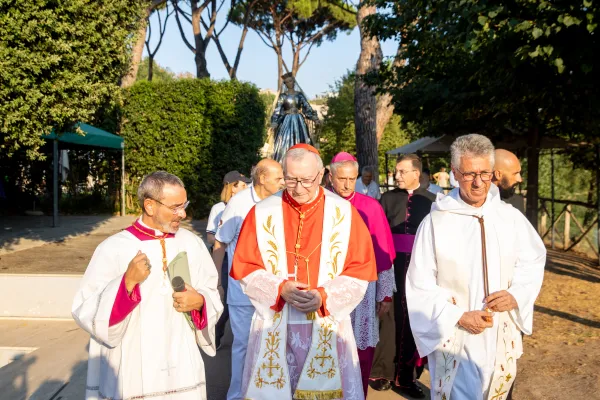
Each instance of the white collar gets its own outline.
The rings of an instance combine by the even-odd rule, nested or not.
[[[150,227],[142,221],[142,217],[141,216],[138,220],[140,224],[141,225],[146,228],[149,229],[154,230],[156,236],[163,236],[164,234],[162,231],[158,230],[155,229]]]
[[[414,189],[406,189],[408,193],[412,195],[414,191],[420,188],[420,184]]]

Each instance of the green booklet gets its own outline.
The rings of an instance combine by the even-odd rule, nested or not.
[[[170,281],[177,276],[181,277],[185,283],[191,286],[191,282],[187,252],[182,251],[170,262],[167,268],[168,277]],[[182,313],[186,319],[192,330],[195,332],[196,328],[192,320],[190,312],[186,312]]]

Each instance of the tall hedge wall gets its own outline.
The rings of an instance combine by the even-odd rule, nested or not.
[[[145,174],[157,170],[164,170],[180,176],[186,185],[191,210],[195,217],[207,215],[213,203],[218,200],[224,174],[232,169],[248,174],[251,168],[259,159],[258,151],[264,142],[265,107],[255,86],[247,83],[224,81],[217,82],[206,79],[180,79],[170,82],[154,82],[140,81],[128,90],[122,113],[120,134],[125,138],[126,153],[126,167],[129,177],[128,191],[133,194]]]

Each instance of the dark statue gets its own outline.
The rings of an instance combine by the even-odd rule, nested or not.
[[[299,143],[305,143],[312,144],[311,135],[306,119],[313,121],[317,124],[320,124],[317,113],[312,108],[308,102],[305,95],[300,89],[291,73],[288,73],[282,76],[284,87],[278,98],[274,112],[271,119],[272,128],[275,130],[274,139],[274,148],[273,159],[281,162],[287,150],[291,147]]]

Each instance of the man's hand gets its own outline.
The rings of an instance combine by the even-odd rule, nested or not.
[[[135,257],[131,260],[126,271],[124,276],[125,280],[125,284],[128,292],[131,293],[131,292],[137,284],[141,283],[146,280],[150,273],[151,267],[150,262],[146,255],[139,250]]]
[[[300,282],[292,281],[287,281],[282,288],[281,295],[285,301],[290,304],[295,308],[302,312],[310,312],[315,311],[322,305],[322,300],[318,290],[309,290],[311,291],[301,290],[308,288],[308,285]]]
[[[389,312],[391,308],[391,302],[387,302],[383,301],[382,302],[378,302],[376,305],[376,310],[378,318],[383,318],[383,316]]]
[[[484,300],[486,307],[493,311],[498,312],[510,311],[518,307],[516,300],[508,291],[502,290],[491,294],[486,298]]]
[[[314,312],[318,310],[322,305],[322,300],[321,295],[319,291],[315,289],[305,292],[312,297],[309,301],[303,303],[301,302],[293,306],[298,310],[305,313]]]
[[[185,284],[186,291],[180,292],[174,292],[172,296],[173,298],[173,305],[176,311],[181,312],[188,312],[194,310],[200,310],[204,305],[204,300],[203,296],[198,293],[194,288],[187,284]]]
[[[472,334],[478,334],[482,333],[485,329],[493,326],[492,314],[486,311],[471,311],[463,313],[463,314],[457,324]]]

